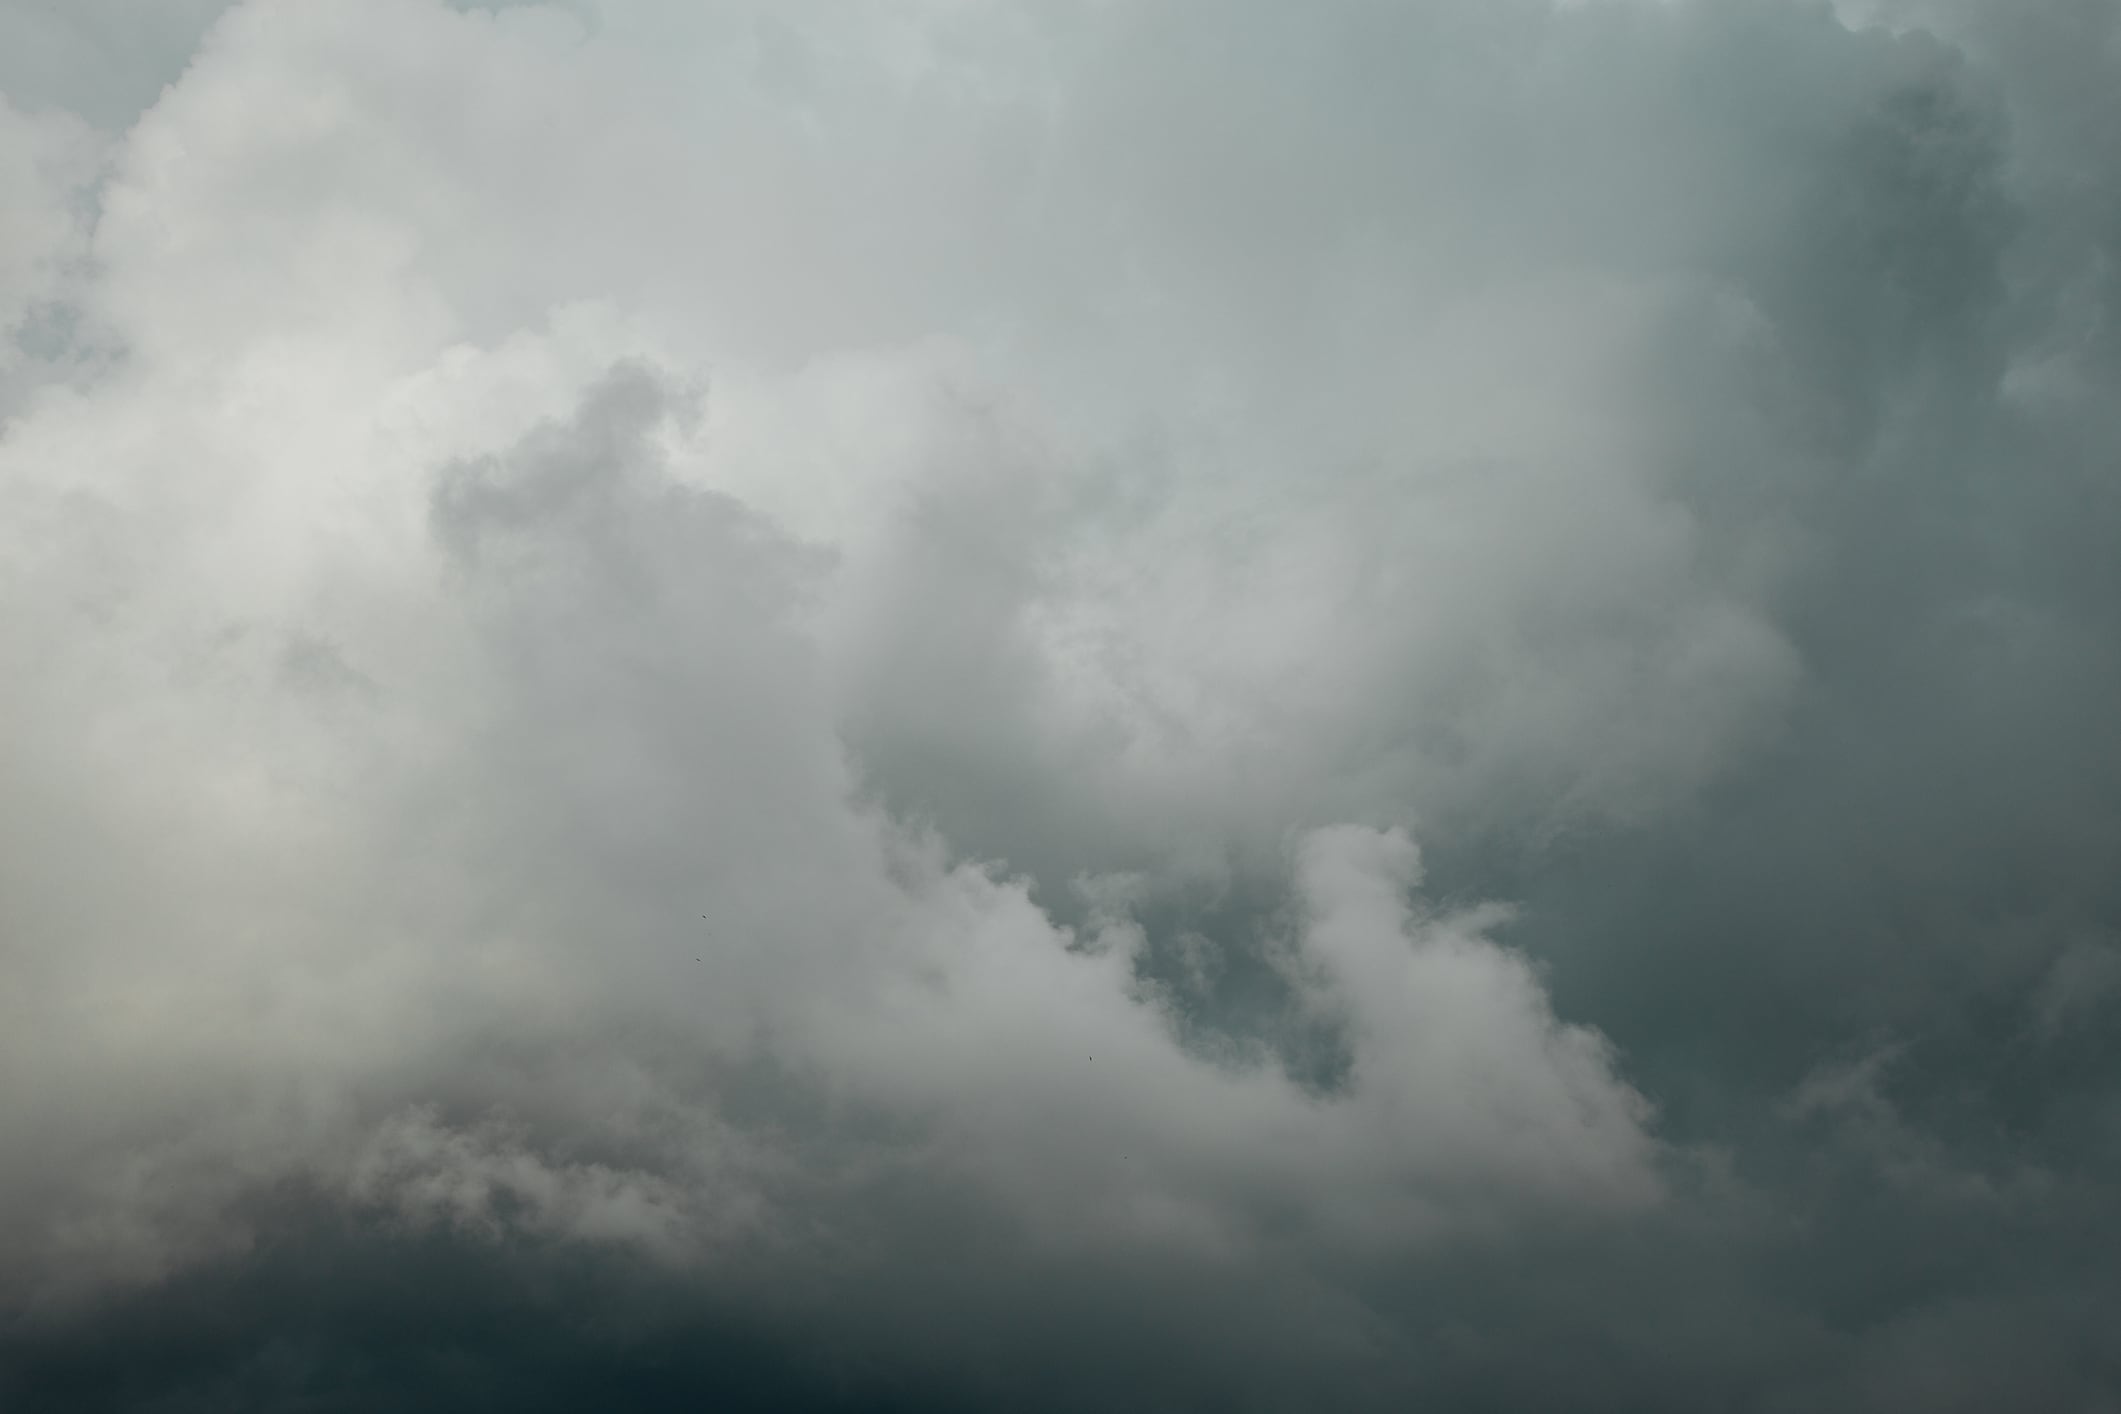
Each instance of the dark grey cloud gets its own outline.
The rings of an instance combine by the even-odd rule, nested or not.
[[[0,16],[24,40],[0,78],[0,910],[0,1403],[26,1409],[663,1408],[2106,1410],[2121,1402],[2121,1054],[2120,560],[2121,10],[2094,0],[1244,4],[370,4],[177,6],[117,40],[126,5]]]

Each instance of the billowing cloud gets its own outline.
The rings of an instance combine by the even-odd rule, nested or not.
[[[0,16],[0,210],[0,1292],[0,1392],[25,1407],[1144,1407],[1827,1408],[2103,1408],[2121,1385],[2098,1315],[2115,1311],[2113,1003],[2121,644],[2115,413],[2121,22],[2108,4],[1743,3],[921,4],[256,2]]]

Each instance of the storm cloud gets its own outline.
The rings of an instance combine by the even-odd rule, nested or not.
[[[20,1410],[663,1409],[2113,1411],[2121,1400],[2121,398],[2121,9],[2108,0],[1063,0],[0,2],[0,1402]]]

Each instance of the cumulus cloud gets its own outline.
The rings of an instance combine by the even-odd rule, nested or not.
[[[2097,0],[2040,0],[2019,21],[1961,3],[1225,4],[279,3],[98,4],[0,17],[0,1012],[1,1389],[29,1408],[503,1402],[946,1407],[1947,1407],[1998,1387],[1982,1365],[2043,1361],[2028,1407],[2093,1408],[2118,1374],[2062,1309],[2110,1309],[2116,1088],[2095,1020],[2111,997],[2120,646],[2114,485],[2116,16]]]
[[[1139,931],[1122,909],[1089,939],[1057,927],[995,863],[964,862],[858,801],[802,614],[831,568],[729,497],[672,482],[656,440],[699,424],[654,375],[628,364],[588,385],[579,409],[488,456],[451,460],[396,489],[425,496],[425,516],[369,501],[366,554],[304,557],[329,620],[219,620],[237,604],[134,603],[89,646],[50,648],[68,664],[171,653],[152,692],[103,707],[112,775],[161,800],[146,818],[96,818],[105,872],[128,875],[136,932],[28,942],[46,1011],[17,1034],[18,1056],[53,1066],[73,1032],[83,1075],[53,1069],[53,1094],[88,1085],[90,1107],[140,1105],[150,1126],[188,1109],[191,1132],[162,1152],[133,1131],[73,1136],[76,1114],[51,1117],[75,1163],[127,1173],[118,1190],[66,1188],[17,1224],[104,1233],[116,1271],[131,1271],[136,1229],[217,1223],[207,1208],[277,1174],[352,1161],[351,1192],[477,1219],[495,1191],[584,1229],[630,1203],[644,1234],[664,1218],[665,1200],[573,1190],[593,1180],[518,1152],[391,1111],[440,1084],[462,1106],[531,1106],[567,1145],[585,1124],[621,1144],[639,1127],[720,1125],[681,1072],[757,1058],[932,1135],[939,1172],[961,1165],[1070,1228],[1097,1228],[1129,1205],[1218,1242],[1248,1242],[1248,1209],[1265,1200],[1414,1240],[1499,1197],[1598,1207],[1649,1202],[1657,1189],[1644,1109],[1593,1034],[1557,1025],[1525,965],[1483,938],[1479,915],[1415,926],[1403,898],[1418,872],[1406,838],[1357,829],[1308,836],[1297,883],[1314,914],[1293,940],[1310,989],[1350,1009],[1355,1069],[1344,1096],[1309,1095],[1263,1055],[1233,1064],[1183,1051],[1161,1001],[1132,972]],[[625,1119],[486,1075],[458,1053],[466,1046],[579,1049],[574,1082],[636,1091]],[[731,1132],[675,1153],[714,1208],[768,1204],[758,1166],[794,1162],[768,1137]],[[55,733],[46,771],[87,771],[78,718]],[[224,557],[257,565],[269,547],[240,536]],[[64,880],[45,886],[56,915],[73,899]],[[665,1189],[659,1145],[641,1182]],[[205,617],[186,644],[169,621]],[[165,760],[174,733],[190,759]]]

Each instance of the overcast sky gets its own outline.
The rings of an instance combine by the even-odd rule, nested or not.
[[[0,0],[0,1404],[12,1411],[1531,1411],[2118,1414],[2121,1400],[2121,3],[2113,0],[372,0]]]

